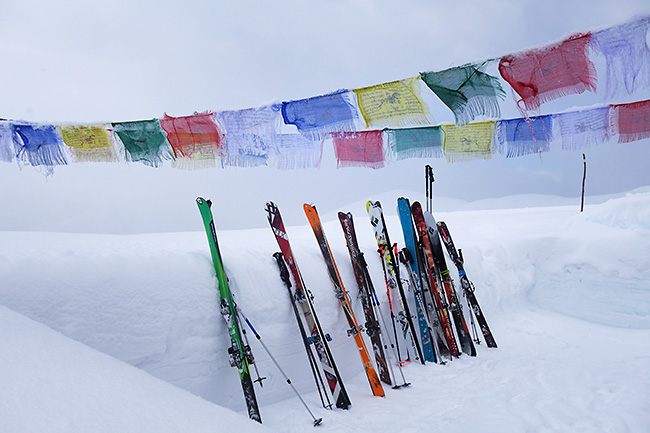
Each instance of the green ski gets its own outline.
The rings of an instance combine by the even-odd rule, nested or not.
[[[262,423],[251,377],[249,365],[254,362],[250,348],[242,339],[238,317],[237,309],[232,296],[219,249],[211,208],[211,201],[198,196],[196,200],[205,228],[218,283],[220,302],[220,311],[227,324],[229,330],[230,340],[228,351],[230,364],[238,369],[245,400],[250,418],[260,423]]]

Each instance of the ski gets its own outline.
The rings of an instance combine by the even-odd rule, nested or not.
[[[359,351],[360,356],[374,396],[384,396],[385,394],[379,378],[370,358],[366,345],[353,312],[350,301],[344,287],[320,221],[316,208],[308,204],[304,204],[304,210],[316,238],[328,270],[329,276],[334,288],[338,300],[344,312],[350,328],[347,333],[353,336]]]
[[[265,207],[267,218],[283,256],[294,280],[295,293],[289,292],[291,299],[296,301],[299,305],[310,335],[309,343],[314,345],[331,394],[337,408],[346,409],[352,404],[344,386],[328,344],[329,334],[324,334],[314,308],[311,295],[307,290],[290,245],[289,240],[279,209],[273,202],[269,201]]]
[[[462,306],[457,293],[453,285],[443,252],[435,219],[431,212],[425,211],[423,214],[428,233],[434,260],[438,273],[449,303],[449,309],[453,318],[462,352],[470,356],[476,356],[476,351],[463,313]]]
[[[420,246],[424,254],[423,255],[424,266],[441,324],[448,347],[452,356],[458,356],[460,353],[457,345],[449,318],[448,305],[444,295],[441,291],[437,279],[437,272],[426,225],[420,203],[416,201],[412,204],[411,209],[414,222],[419,236]]]
[[[423,365],[425,362],[421,347],[417,338],[417,333],[415,329],[405,293],[402,284],[399,273],[399,263],[389,238],[380,202],[367,201],[366,207],[379,249],[384,267],[389,290],[397,288],[408,328],[410,332],[412,341],[420,361]]]
[[[250,372],[249,365],[254,363],[250,347],[243,342],[242,335],[243,330],[240,326],[238,318],[237,308],[234,302],[220,252],[217,239],[211,208],[211,201],[198,196],[196,200],[205,228],[218,283],[220,302],[220,311],[228,327],[230,338],[230,346],[228,350],[230,365],[238,369],[241,384],[248,411],[249,418],[261,423],[261,418]]]
[[[303,343],[309,362],[322,405],[325,408],[331,409],[332,404],[326,391],[324,382],[316,360],[310,345],[312,338],[308,335],[301,319],[297,304],[291,289],[292,285],[289,272],[281,252],[277,252],[272,255],[276,260],[280,273],[280,277],[288,291],[293,312],[297,322]]]
[[[461,250],[457,250],[454,244],[446,224],[441,220],[437,225],[440,237],[445,245],[451,259],[457,267],[463,293],[468,301],[471,310],[476,318],[487,345],[496,349],[497,345],[491,332],[474,293],[474,289],[473,285],[467,276],[464,267],[464,262]]]
[[[438,357],[435,352],[436,347],[431,335],[432,329],[427,319],[427,307],[424,301],[420,273],[417,261],[413,259],[418,254],[416,246],[415,232],[413,226],[409,201],[401,196],[398,200],[398,212],[405,242],[406,248],[410,255],[401,254],[400,258],[405,265],[409,276],[409,280],[414,293],[423,351],[425,360],[432,362],[436,362]]]
[[[385,355],[384,353],[380,327],[375,315],[371,301],[368,284],[359,259],[361,255],[354,226],[352,213],[347,213],[339,212],[338,215],[344,234],[354,273],[358,288],[359,293],[366,320],[364,328],[372,343],[373,351],[378,372],[381,380],[389,386],[393,385],[391,380]]]
[[[399,362],[398,348],[394,342],[391,339],[390,333],[383,314],[380,302],[375,291],[369,272],[367,263],[365,259],[365,255],[361,252],[359,255],[359,261],[365,277],[368,287],[371,303],[380,319],[384,334],[390,345],[390,349],[393,354],[395,359],[398,360],[397,365],[402,381],[402,385],[397,385],[397,381],[390,362],[388,364],[394,379],[395,384],[392,389],[410,386],[410,382],[407,382],[403,373],[402,362]],[[388,346],[384,342],[384,348],[387,353],[388,351]]]

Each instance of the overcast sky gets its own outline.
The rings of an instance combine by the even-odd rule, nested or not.
[[[108,1],[4,1],[0,10],[0,46],[2,91],[0,117],[41,122],[80,122],[132,120],[159,117],[164,113],[176,116],[207,110],[228,110],[261,106],[267,103],[319,95],[342,88],[356,88],[413,76],[422,71],[436,70],[501,56],[562,39],[572,33],[609,27],[650,11],[648,1],[515,1],[341,1]],[[330,211],[386,191],[423,193],[423,165],[431,162],[437,174],[436,194],[468,200],[523,193],[539,193],[578,196],[583,155],[573,152],[500,160],[450,164],[442,160],[408,160],[377,171],[366,169],[336,169],[332,151],[327,149],[321,170],[228,169],[187,172],[165,168],[156,170],[134,164],[102,164],[61,167],[49,179],[30,167],[20,170],[13,164],[0,163],[1,201],[0,230],[53,230],[125,233],[143,231],[200,229],[196,224],[194,198],[202,194],[220,203],[222,227],[231,228],[266,225],[262,208],[265,201],[273,198],[294,223],[303,223],[297,215],[306,200]],[[647,140],[624,146],[614,144],[587,151],[590,168],[588,194],[610,193],[650,184],[650,174],[633,163],[641,158],[648,162]],[[599,95],[564,98],[541,108],[550,112],[608,102],[629,102],[650,97],[647,91],[619,101],[606,101]],[[439,123],[453,121],[451,113],[442,105],[430,108]],[[517,117],[509,88],[503,116]]]

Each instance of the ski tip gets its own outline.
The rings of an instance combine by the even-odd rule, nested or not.
[[[205,199],[202,197],[197,197],[196,199],[197,205],[201,206],[205,204],[207,204],[209,208],[210,208],[212,204],[211,200],[207,199]]]

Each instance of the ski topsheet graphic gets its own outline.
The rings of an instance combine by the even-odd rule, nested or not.
[[[366,345],[355,317],[348,297],[341,279],[324,232],[322,228],[321,222],[315,207],[308,204],[304,204],[304,210],[314,233],[324,259],[335,293],[344,312],[350,328],[348,331],[349,335],[353,336],[356,344],[371,387],[372,391],[375,396],[384,396],[385,394],[379,378],[370,358]]]
[[[220,252],[211,209],[211,201],[198,196],[196,200],[205,228],[218,283],[220,303],[220,312],[227,324],[230,340],[228,351],[230,364],[238,370],[249,417],[258,422],[262,422],[252,382],[249,365],[254,362],[249,346],[245,344],[242,338],[242,330],[238,318],[237,308],[234,302]]]
[[[350,399],[345,389],[327,342],[329,336],[323,332],[314,309],[311,297],[307,290],[293,254],[282,218],[278,207],[272,202],[267,202],[266,209],[269,223],[282,253],[282,257],[275,257],[282,269],[285,262],[293,278],[296,290],[292,294],[288,275],[282,277],[288,288],[292,301],[298,304],[302,313],[309,335],[308,344],[313,344],[315,348],[331,394],[337,408],[347,409],[350,405]]]
[[[445,223],[441,221],[437,223],[440,236],[447,249],[448,253],[458,270],[460,280],[463,293],[468,301],[471,310],[474,314],[479,324],[480,328],[488,347],[497,347],[496,342],[475,296],[474,292],[474,288],[471,282],[468,278],[464,269],[464,263],[461,251],[456,249],[448,229]]]
[[[355,277],[359,290],[359,294],[366,319],[365,330],[372,343],[375,360],[380,377],[383,382],[389,385],[393,385],[388,368],[388,364],[384,352],[380,326],[373,308],[368,282],[366,278],[361,261],[361,256],[355,232],[352,214],[348,213],[339,212],[338,216],[343,230]]]
[[[384,268],[389,299],[395,299],[394,292],[397,288],[398,294],[397,298],[403,309],[398,314],[405,322],[407,330],[410,334],[412,344],[415,348],[417,359],[424,364],[425,360],[417,336],[417,332],[414,325],[399,273],[399,264],[398,259],[389,238],[382,211],[381,204],[377,201],[368,201],[366,207],[375,235]],[[394,317],[393,309],[395,305],[391,305],[391,317]]]
[[[422,281],[417,258],[419,254],[415,235],[415,231],[412,220],[410,205],[409,200],[401,196],[398,200],[398,213],[402,228],[407,252],[401,251],[400,258],[405,265],[409,276],[409,280],[416,300],[416,306],[423,352],[425,360],[431,362],[441,361],[436,353],[436,346],[434,338],[432,338],[433,327],[428,317],[429,313],[424,298],[424,291],[422,287]]]
[[[420,203],[416,201],[412,204],[411,209],[414,223],[418,233],[419,239],[423,253],[424,271],[427,275],[438,315],[440,319],[440,323],[451,355],[456,356],[460,354],[453,331],[445,295],[440,286],[430,241],[422,209]]]
[[[454,286],[448,269],[442,248],[436,223],[432,213],[424,210],[423,214],[428,233],[436,268],[440,277],[440,281],[447,297],[450,312],[453,318],[462,352],[472,356],[476,356],[476,352],[463,312],[462,305]]]

